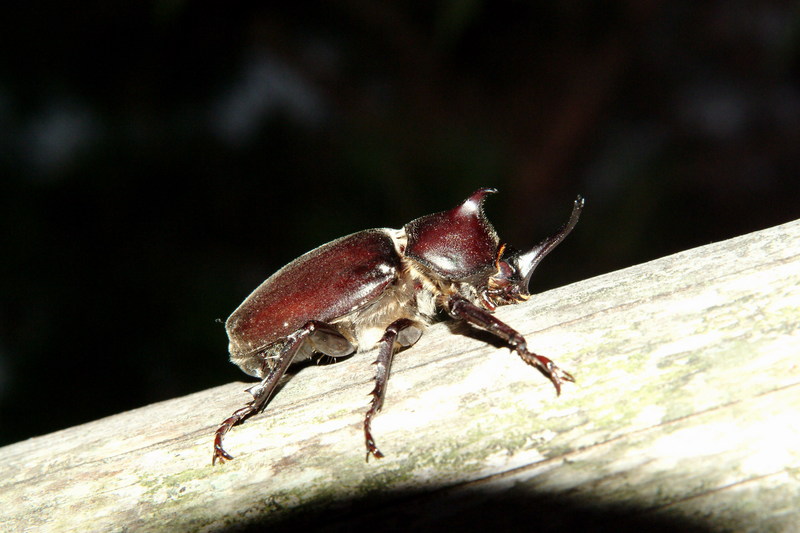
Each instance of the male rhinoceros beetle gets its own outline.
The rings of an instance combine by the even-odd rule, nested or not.
[[[528,284],[536,265],[569,234],[577,222],[585,200],[577,197],[569,221],[559,231],[525,253],[503,245],[482,210],[483,200],[496,189],[480,188],[454,209],[417,218],[399,230],[382,228],[361,231],[323,245],[294,260],[263,282],[226,321],[231,360],[247,373],[263,380],[249,389],[254,399],[222,422],[215,435],[213,462],[233,459],[222,447],[223,436],[234,426],[263,410],[290,363],[321,353],[337,358],[378,345],[376,382],[364,424],[367,456],[383,457],[371,435],[371,420],[382,407],[395,348],[413,346],[440,309],[472,326],[488,331],[506,342],[527,363],[538,369],[553,383],[559,395],[562,382],[575,380],[547,358],[530,352],[523,336],[491,314],[497,306],[521,302],[529,299]]]

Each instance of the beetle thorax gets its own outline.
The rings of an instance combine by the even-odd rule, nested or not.
[[[437,295],[437,286],[416,268],[412,261],[402,260],[396,281],[378,298],[367,306],[332,321],[353,344],[360,350],[370,349],[378,342],[389,324],[400,318],[408,318],[423,327],[433,322],[436,313]],[[407,240],[404,230],[385,230],[394,242],[398,255],[401,257]]]

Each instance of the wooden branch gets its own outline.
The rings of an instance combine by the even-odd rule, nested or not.
[[[550,530],[569,526],[662,525],[664,530],[787,530],[800,523],[800,289],[800,225],[799,221],[689,251],[537,295],[528,304],[500,309],[498,315],[526,335],[531,349],[551,357],[578,379],[557,398],[550,383],[509,351],[451,331],[447,323],[433,326],[416,346],[397,355],[383,412],[374,420],[373,431],[386,459],[365,463],[362,424],[372,386],[374,353],[360,354],[335,364],[305,368],[278,393],[265,412],[232,431],[225,444],[236,460],[212,468],[212,434],[218,423],[248,399],[242,383],[234,383],[3,447],[0,468],[0,531],[171,531],[213,530],[269,523],[274,527],[323,523],[332,529],[381,524],[376,530],[446,526],[464,529],[483,524]]]

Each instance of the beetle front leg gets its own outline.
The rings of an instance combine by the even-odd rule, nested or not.
[[[371,393],[373,397],[370,408],[365,416],[364,429],[367,452],[366,456],[367,462],[371,454],[378,460],[384,456],[377,447],[371,432],[371,423],[372,419],[382,407],[392,363],[396,343],[402,346],[409,346],[415,343],[421,335],[422,330],[417,327],[415,322],[406,318],[401,318],[391,323],[387,328],[379,343],[379,353],[375,364],[377,368],[375,386]]]
[[[559,396],[561,391],[561,383],[565,381],[574,382],[573,376],[560,368],[548,358],[528,351],[526,341],[522,335],[487,311],[477,306],[460,296],[451,296],[446,303],[447,312],[454,318],[463,320],[471,325],[487,331],[504,340],[516,351],[525,362],[535,367],[547,377],[554,385]]]
[[[237,410],[219,426],[215,433],[213,458],[212,465],[219,460],[222,464],[226,461],[234,458],[224,450],[222,443],[224,436],[235,426],[241,424],[249,418],[263,410],[298,351],[306,341],[313,340],[313,335],[317,333],[329,342],[337,337],[344,343],[350,346],[334,327],[322,322],[310,321],[300,329],[287,337],[287,341],[265,378],[259,383],[247,389],[253,396],[253,400],[244,407]]]

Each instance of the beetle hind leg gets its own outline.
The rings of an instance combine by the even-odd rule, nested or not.
[[[287,337],[287,341],[276,358],[265,365],[269,370],[262,381],[247,389],[254,398],[247,405],[235,411],[231,416],[224,420],[215,432],[214,449],[212,464],[221,463],[234,458],[223,447],[222,443],[225,435],[235,426],[244,423],[247,419],[263,410],[292,361],[302,352],[309,349],[322,351],[330,355],[337,356],[345,355],[352,352],[355,348],[338,331],[334,326],[320,321],[309,321],[304,326]]]
[[[388,326],[379,342],[379,353],[375,364],[377,369],[374,388],[371,393],[373,398],[369,409],[366,414],[364,424],[364,432],[367,451],[366,457],[367,461],[371,455],[378,459],[384,456],[377,447],[371,432],[371,422],[373,418],[382,407],[396,344],[402,347],[411,346],[422,336],[422,328],[413,320],[406,318],[401,318],[393,322]]]

